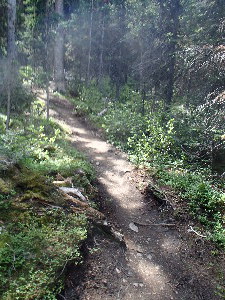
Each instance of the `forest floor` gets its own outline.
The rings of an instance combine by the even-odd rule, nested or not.
[[[75,114],[72,104],[59,96],[51,95],[51,116],[55,119],[65,123],[71,131],[71,141],[77,149],[86,154],[87,158],[92,162],[96,169],[100,206],[108,221],[123,234],[126,247],[116,241],[104,232],[98,231],[90,238],[86,247],[93,250],[86,254],[83,266],[69,269],[67,276],[65,293],[59,298],[70,300],[74,299],[85,300],[137,300],[173,300],[202,299],[206,300],[223,299],[215,294],[215,290],[220,271],[217,267],[219,258],[213,258],[204,240],[193,233],[188,232],[188,224],[181,224],[174,220],[172,216],[163,213],[161,207],[155,203],[154,199],[140,191],[137,187],[137,182],[143,181],[135,167],[127,159],[126,155],[109,144],[100,136],[98,132]],[[175,222],[175,226],[162,226],[158,224]],[[153,223],[158,225],[148,226],[142,226],[141,224]]]

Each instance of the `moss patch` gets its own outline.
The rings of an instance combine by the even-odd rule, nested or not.
[[[75,187],[82,188],[82,192],[90,199],[90,195],[95,190],[90,183],[94,174],[93,170],[82,154],[75,150],[66,140],[65,131],[52,121],[41,118],[39,108],[34,104],[30,113],[19,121],[14,120],[12,130],[0,134],[0,260],[0,300],[16,299],[21,300],[44,299],[53,300],[62,288],[63,284],[63,274],[66,267],[70,262],[77,263],[81,262],[82,258],[80,250],[80,246],[86,237],[87,231],[87,220],[84,210],[71,205],[68,200],[57,189],[51,182],[59,177],[69,180],[69,185],[73,183]]]
[[[65,265],[71,261],[78,263],[82,260],[79,248],[81,243],[86,238],[87,230],[87,221],[84,214],[74,214],[67,202],[48,179],[45,177],[25,168],[21,167],[20,172],[11,178],[16,192],[10,194],[0,193],[0,296],[1,300],[12,299],[56,299],[54,295],[62,288],[63,280],[63,269]],[[6,186],[5,181],[1,180],[2,186]],[[4,189],[4,193],[10,191]],[[6,173],[9,181],[9,174]]]
[[[11,186],[10,183],[5,181],[1,178],[0,179],[0,193],[5,194],[9,194],[11,190]]]

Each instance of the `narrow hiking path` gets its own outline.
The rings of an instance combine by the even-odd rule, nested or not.
[[[166,300],[172,299],[176,300],[197,299],[211,300],[220,298],[214,294],[212,275],[209,267],[201,257],[192,257],[192,252],[189,248],[188,242],[175,227],[151,226],[138,226],[138,233],[130,229],[130,223],[136,222],[141,223],[156,223],[169,222],[162,217],[158,208],[137,189],[132,179],[134,166],[128,162],[126,155],[120,152],[101,138],[73,113],[73,106],[66,100],[52,95],[52,104],[51,115],[57,120],[65,122],[72,132],[71,141],[77,149],[84,153],[96,168],[99,192],[101,196],[102,205],[109,221],[113,223],[123,234],[126,242],[127,249],[98,232],[95,237],[92,246],[100,250],[88,256],[85,266],[80,273],[84,272],[82,281],[77,284],[76,270],[69,273],[67,280],[67,289],[62,299],[103,300],[113,299],[131,300]]]

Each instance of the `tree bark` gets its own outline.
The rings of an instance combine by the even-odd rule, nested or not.
[[[118,42],[116,43],[111,62],[111,78],[114,84],[115,84],[116,92],[116,100],[119,100],[121,87],[127,83],[128,73],[127,53],[128,51],[125,40],[126,38],[127,29],[126,22],[126,0],[121,0],[116,4],[118,11],[118,32],[119,30],[118,37]]]
[[[140,86],[139,87],[142,99],[142,115],[145,115],[145,99],[146,95],[145,90],[145,86],[143,70],[144,69],[143,52],[143,47],[141,37],[139,41],[140,49],[140,57],[139,74],[139,82]]]
[[[90,80],[90,71],[91,59],[92,43],[92,37],[93,21],[93,12],[94,4],[93,0],[91,0],[91,12],[90,21],[89,38],[89,45],[88,58],[87,75],[87,80],[88,84]]]
[[[60,19],[59,21],[56,34],[54,52],[54,73],[55,89],[60,92],[65,92],[65,84],[64,63],[64,30],[62,24],[60,23]],[[64,17],[64,1],[62,0],[56,0],[55,5],[55,11],[61,19]]]
[[[163,60],[165,60],[165,66],[162,70],[163,76],[165,80],[164,86],[165,84],[164,94],[166,106],[169,107],[172,101],[174,88],[174,83],[176,59],[176,52],[178,40],[179,22],[179,18],[181,10],[181,5],[180,0],[172,0],[168,2],[167,0],[158,0],[160,6],[161,22],[160,26],[162,31],[162,35],[163,47],[165,47],[164,56]]]
[[[50,102],[49,87],[49,83],[48,81],[46,88],[46,115],[47,113],[46,117],[47,115],[47,120],[49,120],[49,117],[50,113],[49,115],[50,109]]]
[[[50,63],[49,46],[50,42],[49,37],[50,33],[49,24],[49,17],[50,11],[49,13],[50,4],[51,6],[50,0],[47,0],[46,3],[45,11],[46,23],[45,29],[46,31],[46,36],[47,36],[45,44],[46,50],[46,62],[44,68],[44,69],[46,73],[46,116],[48,121],[49,121],[50,111],[49,113],[50,107],[50,92],[49,88],[50,82],[50,69],[51,71]]]
[[[6,128],[8,131],[9,127],[11,111],[11,92],[13,87],[13,83],[12,79],[13,75],[13,66],[15,62],[16,45],[15,44],[15,32],[16,12],[16,0],[8,0],[8,39],[7,48],[8,64],[7,85],[7,113]]]
[[[103,74],[103,59],[104,45],[105,29],[105,23],[104,12],[102,12],[102,21],[101,36],[100,53],[99,70],[99,79],[100,85],[101,87],[101,83]]]

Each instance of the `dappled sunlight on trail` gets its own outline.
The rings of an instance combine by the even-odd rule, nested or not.
[[[161,223],[162,219],[157,209],[151,208],[145,198],[135,186],[131,176],[134,166],[128,162],[125,155],[103,140],[91,129],[72,114],[71,106],[67,101],[62,99],[59,105],[59,100],[55,101],[53,96],[54,107],[52,115],[57,119],[64,122],[69,128],[72,133],[70,140],[78,150],[84,153],[96,168],[100,192],[109,221],[114,223],[115,225],[124,235],[127,248],[125,252],[118,251],[114,253],[108,253],[108,258],[115,262],[113,273],[107,276],[113,276],[117,292],[114,294],[106,289],[91,289],[92,296],[89,296],[90,290],[85,291],[82,299],[101,300],[113,299],[114,300],[126,300],[130,299],[135,300],[170,300],[207,299],[204,294],[205,286],[201,286],[200,280],[198,280],[187,262],[182,260],[181,249],[182,246],[179,234],[176,230],[157,226],[153,227],[137,226],[137,231],[132,230],[130,226],[131,222],[144,223]],[[108,262],[98,265],[99,272],[104,272]],[[210,299],[218,299],[213,295]],[[180,283],[182,277],[182,285]]]

